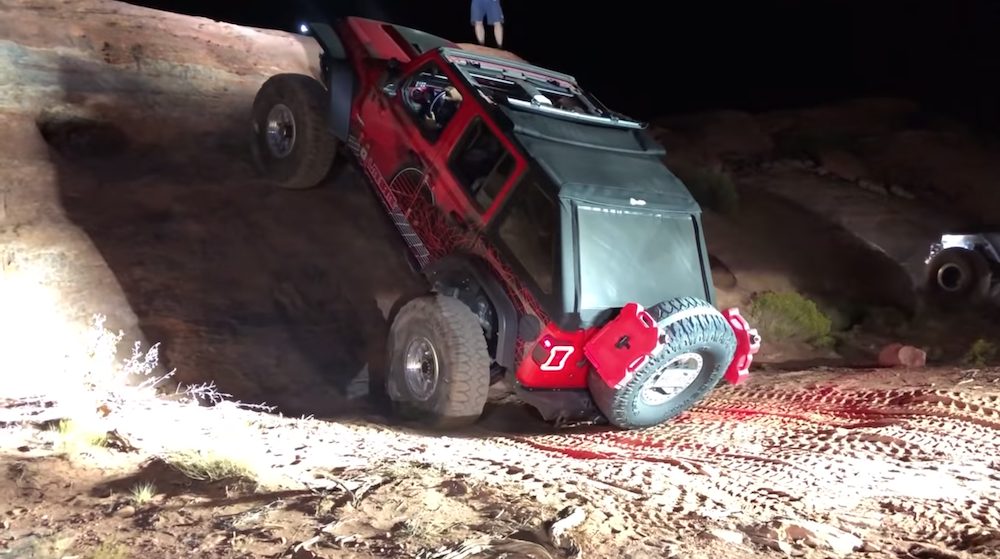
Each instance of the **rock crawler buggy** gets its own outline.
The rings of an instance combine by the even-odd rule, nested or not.
[[[928,256],[925,260],[925,280],[924,287],[930,296],[942,303],[976,303],[988,298],[996,299],[1000,289],[1000,232],[983,232],[981,233],[952,233],[941,235],[940,240],[931,244]]]
[[[663,152],[639,123],[608,110],[570,76],[506,58],[474,53],[444,39],[401,26],[359,18],[346,18],[333,25],[313,24],[309,31],[321,46],[321,82],[306,75],[276,74],[262,85],[253,104],[254,151],[258,165],[269,180],[286,189],[305,189],[322,182],[342,144],[356,157],[409,248],[414,266],[427,278],[429,293],[406,303],[391,321],[386,389],[397,410],[439,427],[456,427],[476,420],[482,414],[490,384],[506,378],[517,396],[550,420],[585,420],[603,417],[620,428],[647,428],[672,418],[699,402],[723,377],[736,384],[744,379],[761,340],[736,310],[717,311],[699,210],[688,190],[662,163]]]

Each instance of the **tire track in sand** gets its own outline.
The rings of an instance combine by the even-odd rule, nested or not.
[[[518,487],[510,498],[529,498],[558,508],[569,502],[585,503],[595,514],[595,527],[613,538],[633,538],[667,529],[682,535],[688,515],[730,519],[743,523],[762,522],[781,515],[827,522],[862,517],[898,536],[915,536],[966,549],[1000,534],[1000,400],[961,393],[923,390],[860,391],[804,390],[722,387],[700,405],[671,423],[638,432],[615,431],[530,435],[490,432],[460,437],[430,436],[364,424],[352,425],[317,422],[307,458],[294,448],[295,439],[280,440],[280,429],[266,445],[270,447],[290,446],[284,454],[304,456],[302,469],[320,468],[355,456],[361,464],[377,460],[424,462],[486,481]]]
[[[595,484],[619,488],[633,499],[623,508],[637,525],[650,516],[667,520],[678,515],[738,510],[758,520],[788,514],[822,519],[845,511],[883,517],[887,526],[964,549],[1000,535],[1000,473],[990,466],[1000,450],[1000,398],[932,390],[789,390],[725,387],[693,410],[669,424],[638,432],[607,431],[599,433],[496,437],[490,441],[510,457],[505,464],[541,455],[548,459],[532,471],[571,471]]]

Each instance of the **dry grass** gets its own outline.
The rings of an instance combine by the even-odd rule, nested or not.
[[[54,436],[56,440],[56,446],[60,452],[69,455],[79,454],[95,447],[106,447],[108,440],[107,432],[87,425],[79,421],[68,419],[61,419],[49,425],[48,429]]]
[[[130,489],[130,500],[137,506],[143,506],[151,502],[155,497],[157,493],[157,487],[151,482],[139,482]]]
[[[212,451],[188,450],[166,454],[162,458],[167,464],[188,478],[199,481],[207,482],[228,481],[253,483],[257,481],[257,475],[248,463],[239,459]]]
[[[114,542],[102,542],[99,546],[94,549],[92,553],[92,559],[129,559],[129,551],[127,547],[121,544]]]

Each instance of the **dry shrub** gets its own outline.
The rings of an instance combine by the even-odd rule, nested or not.
[[[832,320],[820,310],[816,303],[795,292],[768,292],[756,296],[749,305],[747,314],[752,319],[752,323],[761,333],[765,340],[806,342],[820,346],[827,346],[832,343],[831,332]]]
[[[985,339],[980,338],[973,343],[966,354],[964,358],[965,363],[974,367],[984,367],[989,363],[993,361],[997,352],[997,348],[995,344]]]

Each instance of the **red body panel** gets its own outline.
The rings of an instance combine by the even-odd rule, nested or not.
[[[596,333],[596,329],[580,330],[572,333],[564,332],[550,322],[543,330],[537,341],[530,343],[530,357],[522,360],[516,372],[516,378],[522,385],[534,389],[585,389],[587,385],[587,376],[589,365],[583,350],[590,338]]]
[[[430,52],[412,59],[382,27],[382,22],[347,17],[338,27],[339,34],[349,52],[360,81],[351,123],[349,145],[404,238],[417,240],[410,247],[421,266],[457,252],[472,253],[486,262],[520,315],[534,315],[544,324],[550,322],[538,304],[480,232],[497,206],[526,167],[524,158],[477,103],[464,102],[436,144],[428,142],[411,119],[399,99],[388,98],[378,86],[386,68],[385,58],[395,57],[404,63],[402,74],[407,75],[427,62],[436,60],[466,100],[474,95],[461,84],[436,52]],[[491,207],[481,212],[447,169],[446,160],[470,121],[479,115],[515,158],[515,168]],[[519,340],[516,360],[523,360],[524,340]],[[450,218],[453,213],[465,222],[464,226]],[[408,173],[407,168],[420,170]]]

